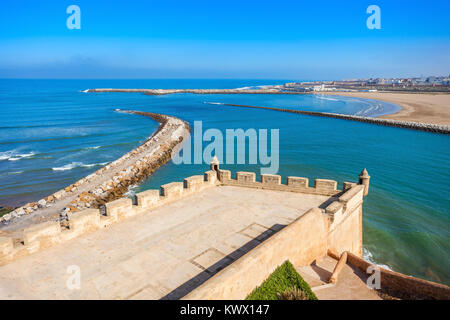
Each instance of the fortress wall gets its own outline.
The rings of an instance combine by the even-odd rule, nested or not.
[[[287,260],[291,261],[295,266],[308,265],[314,261],[320,259],[327,254],[328,250],[340,253],[347,251],[354,253],[355,257],[362,257],[362,209],[364,186],[351,183],[347,183],[347,189],[337,200],[333,202],[324,210],[317,208],[311,209],[298,219],[246,254],[184,297],[183,299],[244,299],[252,290],[258,286],[280,265]],[[336,186],[335,181],[317,179],[315,186],[331,190]],[[297,183],[304,187],[305,178],[290,177],[289,181],[297,187]],[[278,186],[279,177],[262,177],[262,181],[266,183],[271,182]]]
[[[428,299],[450,300],[450,287],[445,285],[409,276],[379,267],[381,279],[380,280],[381,291],[398,298],[405,299],[412,299],[414,300],[421,299],[430,300]],[[366,273],[368,267],[373,265],[360,257],[351,253],[348,253],[347,263],[358,268],[363,272]]]
[[[185,178],[183,182],[175,182],[163,185],[160,190],[149,190],[136,194],[135,199],[123,198],[109,202],[101,209],[89,209],[68,213],[68,225],[55,221],[47,221],[25,229],[21,238],[0,237],[0,266],[48,247],[65,242],[87,233],[104,228],[136,215],[150,213],[153,209],[184,198],[216,185],[232,185],[273,190],[333,195],[340,195],[337,201],[333,202],[325,211],[314,207],[298,219],[224,270],[225,273],[218,274],[220,280],[214,280],[216,276],[211,279],[212,283],[218,282],[217,288],[206,294],[211,295],[213,291],[217,297],[244,297],[279,265],[288,259],[296,265],[308,264],[325,255],[330,248],[339,252],[346,250],[359,254],[362,241],[362,232],[360,227],[362,197],[364,185],[356,185],[342,193],[336,189],[336,182],[332,180],[316,180],[314,189],[308,186],[306,178],[296,177],[289,177],[287,185],[281,184],[281,177],[277,175],[261,175],[261,182],[255,182],[255,173],[243,172],[236,172],[236,179],[231,179],[231,172],[226,170],[210,170],[201,175],[196,175]],[[242,277],[243,272],[253,270]],[[205,285],[210,287],[209,280]],[[223,287],[222,282],[228,284]],[[225,292],[220,290],[234,290]]]
[[[287,177],[287,184],[282,184],[280,175],[262,174],[260,182],[255,181],[256,174],[252,172],[236,172],[236,179],[231,179],[231,172],[227,170],[219,170],[219,179],[223,185],[231,186],[246,187],[279,191],[304,193],[307,194],[314,194],[328,196],[335,196],[341,193],[341,190],[337,190],[337,182],[333,180],[323,179],[315,179],[314,187],[308,187],[309,182],[308,178],[296,177]]]
[[[298,219],[268,239],[207,281],[183,298],[187,300],[206,299],[245,299],[248,294],[259,285],[280,265],[285,261],[289,260],[295,265],[304,265],[309,264],[319,257],[325,256],[327,252],[327,240],[328,220],[319,208],[313,208],[308,211]]]
[[[200,192],[206,188],[215,187],[218,183],[215,171],[208,171],[203,175],[197,175],[186,178],[183,182],[175,182],[163,185],[160,190],[149,190],[136,194],[136,202],[129,198],[121,198],[105,204],[105,210],[95,209],[87,209],[80,211],[68,213],[68,226],[58,221],[49,221],[37,224],[24,229],[22,236],[19,240],[12,237],[0,237],[0,266],[27,255],[49,247],[75,238],[83,234],[107,227],[122,220],[139,214],[143,214],[163,205],[179,200],[194,194]]]
[[[364,187],[363,185],[355,185],[339,197],[338,201],[335,201],[325,208],[325,212],[330,219],[331,223],[328,238],[328,248],[340,255],[343,251],[348,251],[358,256],[362,256],[362,210]]]

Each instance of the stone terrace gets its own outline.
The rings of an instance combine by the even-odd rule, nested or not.
[[[139,214],[90,233],[84,233],[71,240],[13,261],[0,267],[0,299],[162,299],[178,299],[191,291],[220,270],[302,215],[310,208],[327,206],[334,198],[326,195],[246,188],[241,186],[213,186],[150,210],[142,210]],[[66,283],[70,275],[66,269],[72,265],[80,266],[81,275],[81,290],[68,290]],[[165,185],[162,196],[170,190],[175,192],[179,184]],[[185,188],[197,179],[185,179]]]

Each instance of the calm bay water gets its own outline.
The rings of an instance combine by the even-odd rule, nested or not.
[[[16,206],[39,199],[94,171],[142,143],[158,127],[155,122],[145,117],[114,112],[115,108],[157,112],[177,116],[192,123],[197,120],[203,121],[203,129],[216,128],[225,133],[225,129],[271,128],[280,130],[280,174],[284,177],[291,175],[334,179],[338,181],[354,181],[365,166],[372,177],[369,195],[364,202],[364,244],[366,257],[402,273],[450,284],[450,212],[450,140],[448,136],[335,119],[320,118],[262,110],[228,107],[208,104],[204,102],[230,103],[365,115],[377,115],[394,112],[398,106],[361,99],[328,96],[298,95],[200,95],[186,94],[159,96],[127,93],[81,93],[83,89],[103,87],[128,88],[232,88],[285,83],[279,80],[30,80],[0,80],[0,205]],[[204,171],[209,165],[175,165],[169,162],[135,190],[157,188],[162,184]],[[260,165],[223,165],[227,169],[259,172]]]

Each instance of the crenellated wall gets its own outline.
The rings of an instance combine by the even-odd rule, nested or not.
[[[105,204],[105,210],[95,209],[87,209],[68,214],[68,226],[57,221],[49,221],[37,224],[24,229],[21,238],[17,239],[12,237],[0,237],[0,265],[6,264],[16,259],[49,247],[75,238],[83,234],[107,227],[126,218],[149,212],[153,209],[168,203],[179,200],[210,187],[216,186],[218,182],[216,173],[213,171],[208,171],[201,175],[192,176],[187,178],[182,182],[175,182],[167,184],[161,186],[160,190],[149,190],[136,194],[135,199],[127,198],[121,198]]]
[[[344,192],[323,211],[318,208],[312,208],[298,219],[280,231],[188,294],[182,299],[244,299],[253,289],[259,285],[280,265],[286,260],[290,260],[294,265],[306,265],[328,254],[338,259],[345,251],[348,255],[347,263],[365,272],[372,264],[362,259],[362,206],[366,185],[346,182],[342,185]],[[448,300],[450,296],[450,287],[445,285],[416,278],[379,267],[383,292],[402,299],[439,299]],[[262,182],[272,181],[278,186],[279,178],[268,178],[262,177]],[[305,180],[293,179],[300,184],[305,188]],[[229,172],[222,172],[221,177],[230,177]],[[246,175],[238,174],[242,181]],[[368,173],[363,169],[362,175]]]
[[[349,251],[360,257],[362,253],[362,209],[364,186],[347,182],[343,193],[324,210],[317,208],[312,208],[299,218],[207,281],[183,298],[188,300],[205,299],[244,299],[253,289],[259,285],[280,265],[287,260],[291,261],[294,265],[307,265],[325,256],[330,249],[340,253]],[[262,176],[261,183],[254,182],[254,176],[238,173],[236,181],[232,181],[230,185],[267,186],[267,190],[273,187],[277,190],[280,186],[280,176]],[[319,194],[320,192],[338,194],[335,189],[336,181],[316,179],[314,192],[308,189],[308,193]],[[291,191],[286,185],[282,191],[289,191],[298,192],[307,188],[308,183],[306,178],[289,177],[288,179],[294,186]],[[230,177],[229,171],[222,170],[221,177]],[[250,177],[251,182],[246,181],[248,176]],[[230,179],[223,183],[228,184]]]
[[[332,180],[316,179],[313,187],[308,186],[308,179],[299,177],[287,177],[287,184],[282,184],[282,178],[278,175],[261,175],[261,182],[255,182],[255,172],[236,172],[236,179],[232,179],[230,171],[220,170],[217,165],[216,170],[208,170],[202,175],[196,175],[186,178],[181,182],[173,182],[161,186],[159,190],[149,190],[139,193],[133,198],[122,198],[106,203],[103,209],[89,209],[68,213],[68,225],[55,221],[48,221],[26,228],[20,238],[0,237],[0,266],[49,247],[63,243],[84,234],[108,227],[113,224],[140,214],[151,214],[152,210],[169,203],[188,197],[205,189],[222,185],[243,187],[242,192],[247,188],[255,188],[331,196],[336,200],[325,209],[313,208],[298,219],[251,251],[190,294],[196,298],[244,298],[246,294],[265,278],[280,264],[287,259],[299,264],[307,264],[324,256],[329,248],[339,252],[348,250],[360,256],[361,251],[362,232],[358,224],[355,229],[354,221],[361,221],[361,209],[364,186],[348,182],[344,184],[345,191],[337,190],[337,182]]]
[[[255,188],[280,191],[293,192],[309,194],[314,194],[328,196],[334,196],[339,194],[343,191],[337,189],[337,182],[333,180],[321,179],[315,179],[314,183],[314,187],[309,187],[309,178],[297,177],[287,177],[287,183],[283,185],[281,177],[282,176],[269,174],[261,174],[261,181],[256,181],[256,174],[252,172],[236,172],[235,180],[232,178],[230,170],[225,170],[219,169],[219,177],[220,181],[223,185]],[[349,181],[344,183],[348,185]]]

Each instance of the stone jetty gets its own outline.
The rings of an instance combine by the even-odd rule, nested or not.
[[[143,144],[95,172],[56,192],[44,198],[16,209],[0,218],[0,233],[17,231],[31,224],[58,219],[64,222],[71,213],[90,208],[98,208],[108,202],[119,198],[129,191],[129,187],[140,182],[171,159],[172,150],[180,144],[189,132],[189,124],[177,118],[156,113],[133,111],[128,111],[117,109],[114,111],[146,116],[152,118],[160,123],[159,127]]]
[[[319,112],[289,109],[255,106],[232,104],[219,104],[223,106],[242,107],[247,108],[263,109],[275,111],[292,113],[305,115],[325,117],[335,118],[354,121],[376,124],[378,125],[396,127],[430,132],[444,134],[450,134],[450,126],[426,123],[396,120],[350,115],[323,112]]]
[[[82,92],[108,93],[112,92],[135,93],[143,93],[149,95],[162,95],[180,93],[205,94],[306,94],[303,92],[289,92],[283,91],[278,88],[272,88],[252,90],[242,89],[125,89],[103,88],[96,89],[87,89]]]

